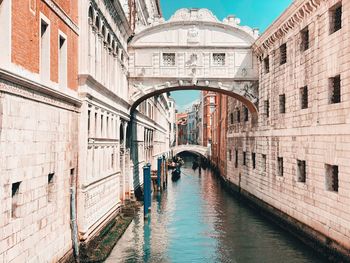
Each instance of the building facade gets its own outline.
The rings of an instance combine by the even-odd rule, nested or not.
[[[256,121],[243,104],[232,98],[228,98],[228,107],[227,158],[223,159],[227,162],[226,179],[249,196],[282,216],[288,222],[299,222],[302,230],[322,244],[344,254],[350,249],[349,178],[350,107],[349,32],[350,3],[346,1],[318,1],[296,0],[257,40],[253,46],[256,55],[259,59],[259,109]]]
[[[194,103],[188,111],[187,113],[188,117],[187,126],[187,140],[189,144],[198,144],[198,133],[199,133],[197,125],[198,124],[199,110],[199,103]]]
[[[183,145],[188,143],[188,136],[187,134],[188,130],[187,125],[188,127],[188,114],[186,113],[177,113],[176,116],[177,129],[176,132],[177,136],[176,137],[176,145]]]

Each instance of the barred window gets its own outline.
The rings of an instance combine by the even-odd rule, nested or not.
[[[330,34],[331,34],[341,29],[342,27],[342,5],[338,3],[330,9]]]
[[[280,96],[279,94],[279,112],[281,113],[285,113],[286,111],[285,102],[286,104],[285,94],[281,94]]]
[[[340,103],[341,101],[341,80],[340,75],[338,75],[334,77],[329,79],[330,92],[329,101],[330,104]]]
[[[278,176],[284,177],[283,176],[283,159],[282,157],[278,157],[277,161],[278,163]]]
[[[233,151],[229,150],[229,161],[233,160],[232,159],[232,152]]]
[[[265,73],[269,73],[270,69],[269,60],[269,56],[267,56],[264,60],[264,65]]]
[[[308,88],[309,87],[305,86],[301,88],[300,89],[300,97],[301,109],[305,109],[308,108]]]
[[[225,64],[225,53],[213,53],[213,65],[216,66],[224,66]]]
[[[175,66],[175,53],[163,53],[163,66]]]
[[[239,167],[238,166],[238,150],[235,150],[235,168]]]
[[[309,31],[308,27],[305,27],[301,32],[301,50],[303,51],[307,51],[305,50],[309,49]]]
[[[306,182],[306,161],[304,160],[297,160],[297,178],[298,182]]]
[[[244,150],[243,155],[243,165],[246,166],[247,165],[246,160],[246,153]]]
[[[339,185],[338,172],[339,174],[338,166],[336,165],[331,165],[327,164],[325,165],[326,173],[326,190],[331,191],[338,192]]]
[[[236,111],[236,119],[237,123],[240,123],[240,118],[241,120],[240,115],[240,111],[238,108]]]
[[[286,42],[284,45],[283,43],[280,47],[280,65],[285,64],[287,61],[287,47]]]
[[[269,100],[264,100],[264,112],[267,118],[268,116],[269,118]]]
[[[230,124],[233,124],[234,122],[234,117],[233,113],[230,113]]]

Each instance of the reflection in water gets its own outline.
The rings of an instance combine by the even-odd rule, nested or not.
[[[162,194],[153,196],[151,217],[148,221],[143,219],[143,212],[141,208],[138,215],[118,242],[107,262],[226,262],[254,262],[283,263],[322,262],[324,261],[298,241],[245,206],[224,191],[215,177],[208,171],[203,170],[200,178],[191,168],[191,163],[187,163],[182,169],[181,179],[175,183],[170,182],[167,191]]]

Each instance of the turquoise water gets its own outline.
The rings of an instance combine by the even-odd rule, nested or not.
[[[274,225],[231,196],[222,189],[217,179],[208,171],[202,171],[201,177],[188,166],[182,167],[182,175],[180,180],[173,184],[170,179],[167,191],[160,196],[153,196],[151,218],[144,222],[142,209],[119,241],[106,262],[206,262],[237,262],[276,263],[326,262],[292,236]]]

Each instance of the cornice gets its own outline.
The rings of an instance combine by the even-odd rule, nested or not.
[[[253,48],[256,54],[259,56],[261,55],[271,48],[275,43],[277,41],[286,35],[305,19],[307,17],[314,13],[324,0],[296,0],[289,6],[261,36],[257,39],[253,45]]]

